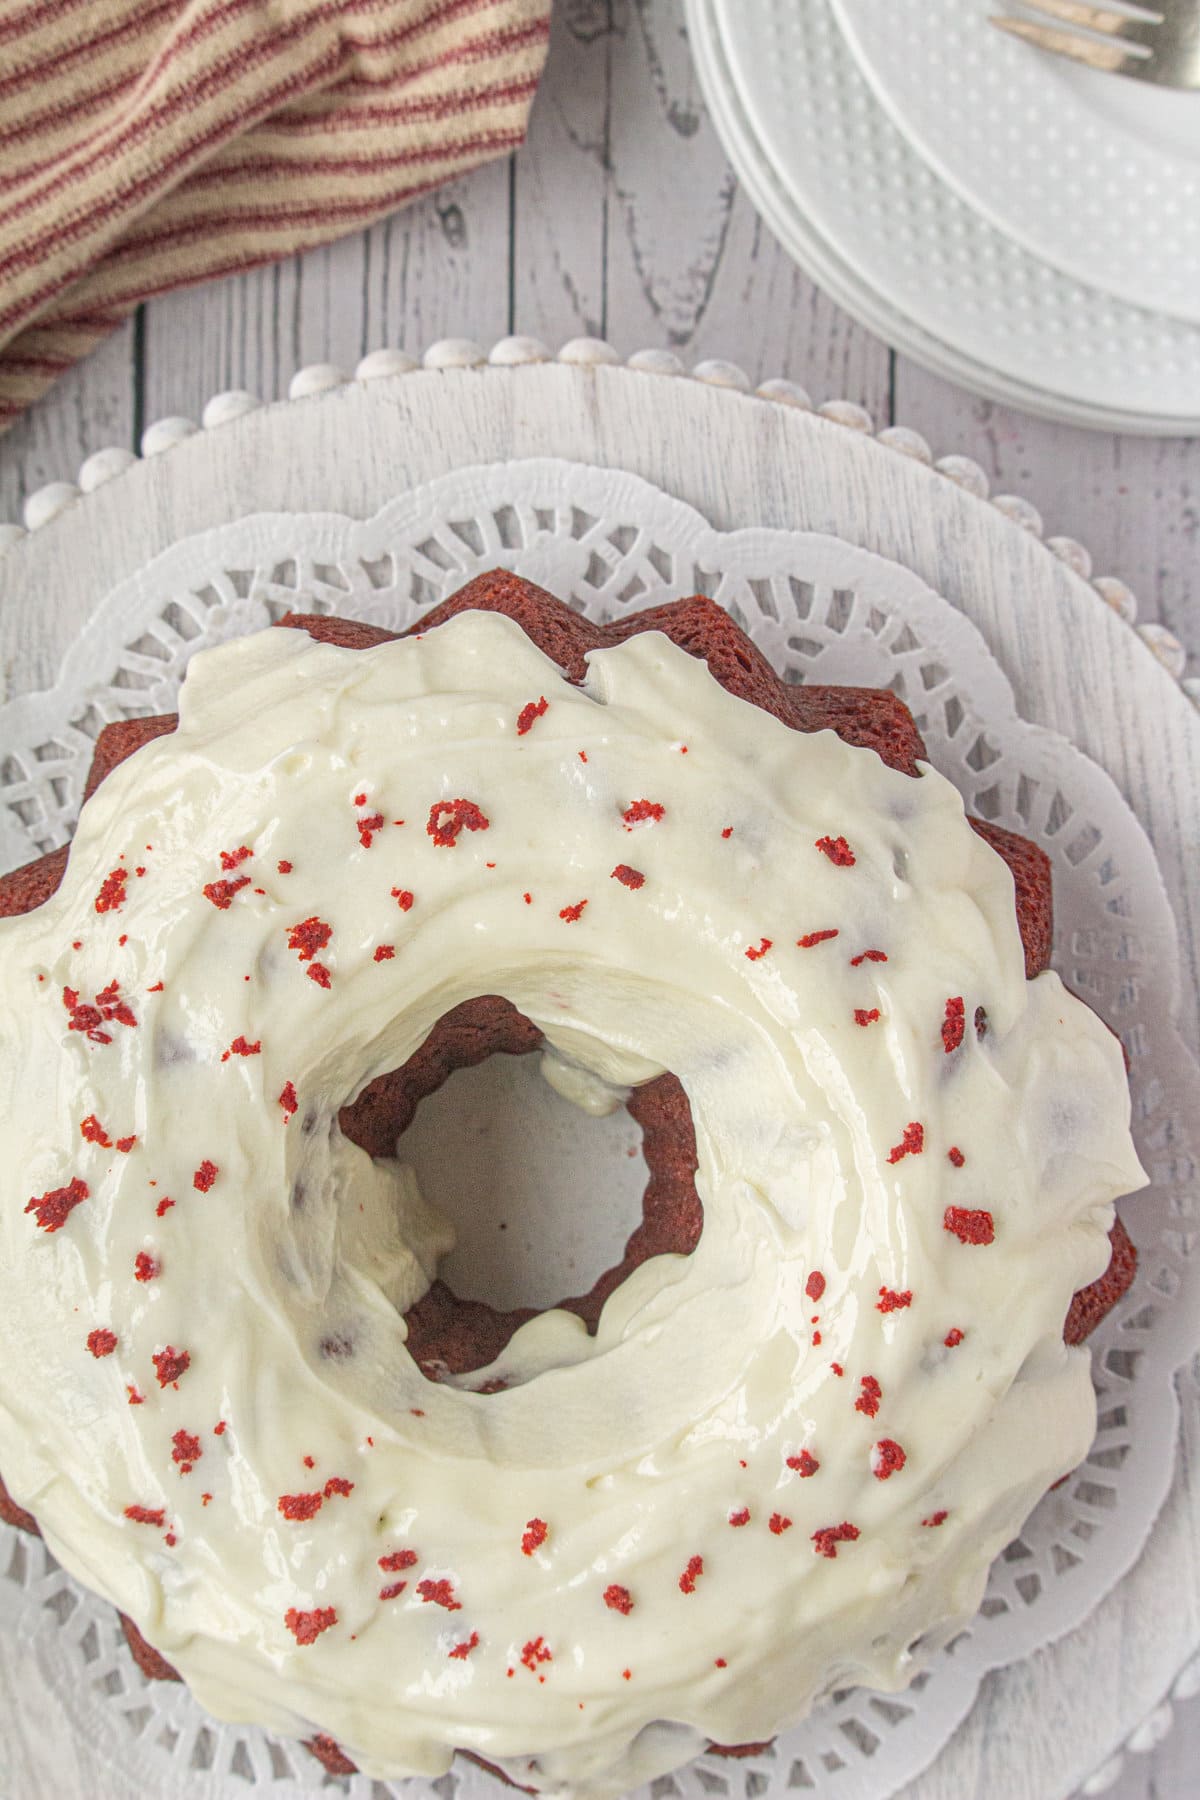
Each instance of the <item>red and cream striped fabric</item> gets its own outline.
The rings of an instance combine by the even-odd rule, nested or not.
[[[551,0],[4,0],[0,7],[0,430],[145,298],[178,286],[260,265],[358,229],[432,187],[520,144],[546,52]]]

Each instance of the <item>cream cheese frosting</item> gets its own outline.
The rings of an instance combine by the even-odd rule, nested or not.
[[[371,1775],[440,1774],[463,1747],[543,1792],[610,1797],[685,1760],[706,1743],[767,1739],[835,1686],[903,1687],[927,1650],[976,1609],[990,1562],[1052,1481],[1083,1459],[1095,1428],[1089,1360],[1060,1337],[1071,1295],[1106,1268],[1113,1198],[1141,1185],[1119,1045],[1053,973],[1025,982],[1010,872],[967,825],[957,792],[930,768],[911,779],[826,731],[804,736],[730,694],[658,632],[592,653],[576,687],[506,618],[470,611],[424,635],[354,653],[274,629],[196,656],[182,691],[179,728],[118,766],[84,809],[61,888],[42,908],[0,926],[0,1470],[63,1564],[130,1615],[214,1714],[300,1736],[328,1733]],[[455,1004],[502,993],[544,1030],[554,1085],[590,1110],[668,1068],[682,1080],[695,1121],[704,1230],[693,1254],[648,1260],[609,1298],[595,1335],[557,1309],[531,1320],[487,1371],[434,1385],[407,1353],[403,1312],[427,1289],[450,1234],[401,1161],[371,1160],[339,1134],[337,1110],[377,1075],[402,1063]]]

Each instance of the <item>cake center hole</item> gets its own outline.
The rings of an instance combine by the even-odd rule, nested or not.
[[[640,1221],[646,1170],[641,1154],[642,1131],[624,1107],[597,1119],[555,1092],[540,1073],[541,1055],[536,1053],[492,1056],[476,1067],[460,1069],[421,1104],[398,1145],[398,1158],[412,1167],[423,1195],[452,1224],[457,1242],[437,1272],[460,1299],[483,1302],[500,1311],[550,1308],[564,1298],[586,1294],[600,1274],[621,1261],[626,1242]]]
[[[376,1079],[339,1115],[342,1132],[369,1156],[397,1158],[412,1168],[425,1200],[450,1220],[458,1239],[426,1294],[406,1313],[409,1352],[430,1380],[460,1375],[493,1363],[516,1330],[537,1313],[560,1305],[575,1311],[594,1334],[604,1302],[640,1263],[660,1254],[690,1255],[700,1238],[704,1213],[695,1187],[696,1143],[690,1107],[679,1079],[667,1072],[633,1091],[626,1104],[599,1118],[561,1095],[540,1073],[544,1041],[538,1028],[506,1000],[493,994],[464,1003],[447,1013],[404,1065]]]

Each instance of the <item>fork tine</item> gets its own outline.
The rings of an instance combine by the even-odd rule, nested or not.
[[[993,16],[988,20],[990,24],[1039,48],[1074,60],[1101,72],[1118,73],[1141,68],[1144,59],[1130,54],[1116,41],[1103,43],[1051,27],[1041,26],[1019,18]]]
[[[1163,14],[1146,8],[1133,12],[1120,12],[1101,4],[1091,4],[1084,0],[1025,0],[1030,11],[1055,18],[1067,24],[1081,27],[1103,35],[1122,37],[1130,35],[1130,27],[1139,38],[1147,27],[1163,23]]]

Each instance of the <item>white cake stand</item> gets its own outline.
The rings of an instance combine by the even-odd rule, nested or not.
[[[554,358],[529,340],[505,340],[490,356],[457,341],[434,346],[421,365],[393,351],[369,357],[352,381],[325,367],[300,372],[290,402],[261,407],[249,395],[220,395],[206,411],[203,431],[186,420],[164,420],[147,432],[141,461],[115,450],[90,458],[77,484],[57,483],[30,498],[24,530],[0,525],[0,647],[10,695],[53,686],[61,660],[95,606],[114,585],[181,538],[255,512],[326,510],[364,519],[391,496],[463,465],[548,455],[634,472],[693,506],[718,530],[753,524],[825,531],[905,565],[974,620],[1005,670],[1024,716],[1064,734],[1110,774],[1152,838],[1179,927],[1189,991],[1181,997],[1180,1027],[1193,1050],[1200,1046],[1200,711],[1182,684],[1182,650],[1160,627],[1134,627],[1134,599],[1118,580],[1091,581],[1087,551],[1069,540],[1040,541],[1041,521],[1029,503],[1005,496],[989,503],[981,470],[953,455],[936,464],[922,439],[898,427],[874,439],[862,409],[836,402],[818,412],[792,383],[767,383],[756,396],[731,365],[705,364],[688,380],[674,357],[646,352],[623,367],[608,346],[582,340]],[[1119,1770],[1123,1745],[1145,1746],[1170,1725],[1171,1701],[1200,1689],[1200,1372],[1181,1373],[1182,1441],[1168,1498],[1142,1558],[1080,1628],[1031,1658],[988,1677],[971,1713],[931,1767],[903,1793],[911,1800],[990,1800],[1102,1792]],[[29,1800],[94,1793],[76,1747],[64,1743],[52,1786],[46,1786],[48,1718],[15,1706],[23,1647],[0,1641],[0,1697],[12,1793]],[[234,1792],[202,1781],[197,1794]]]

